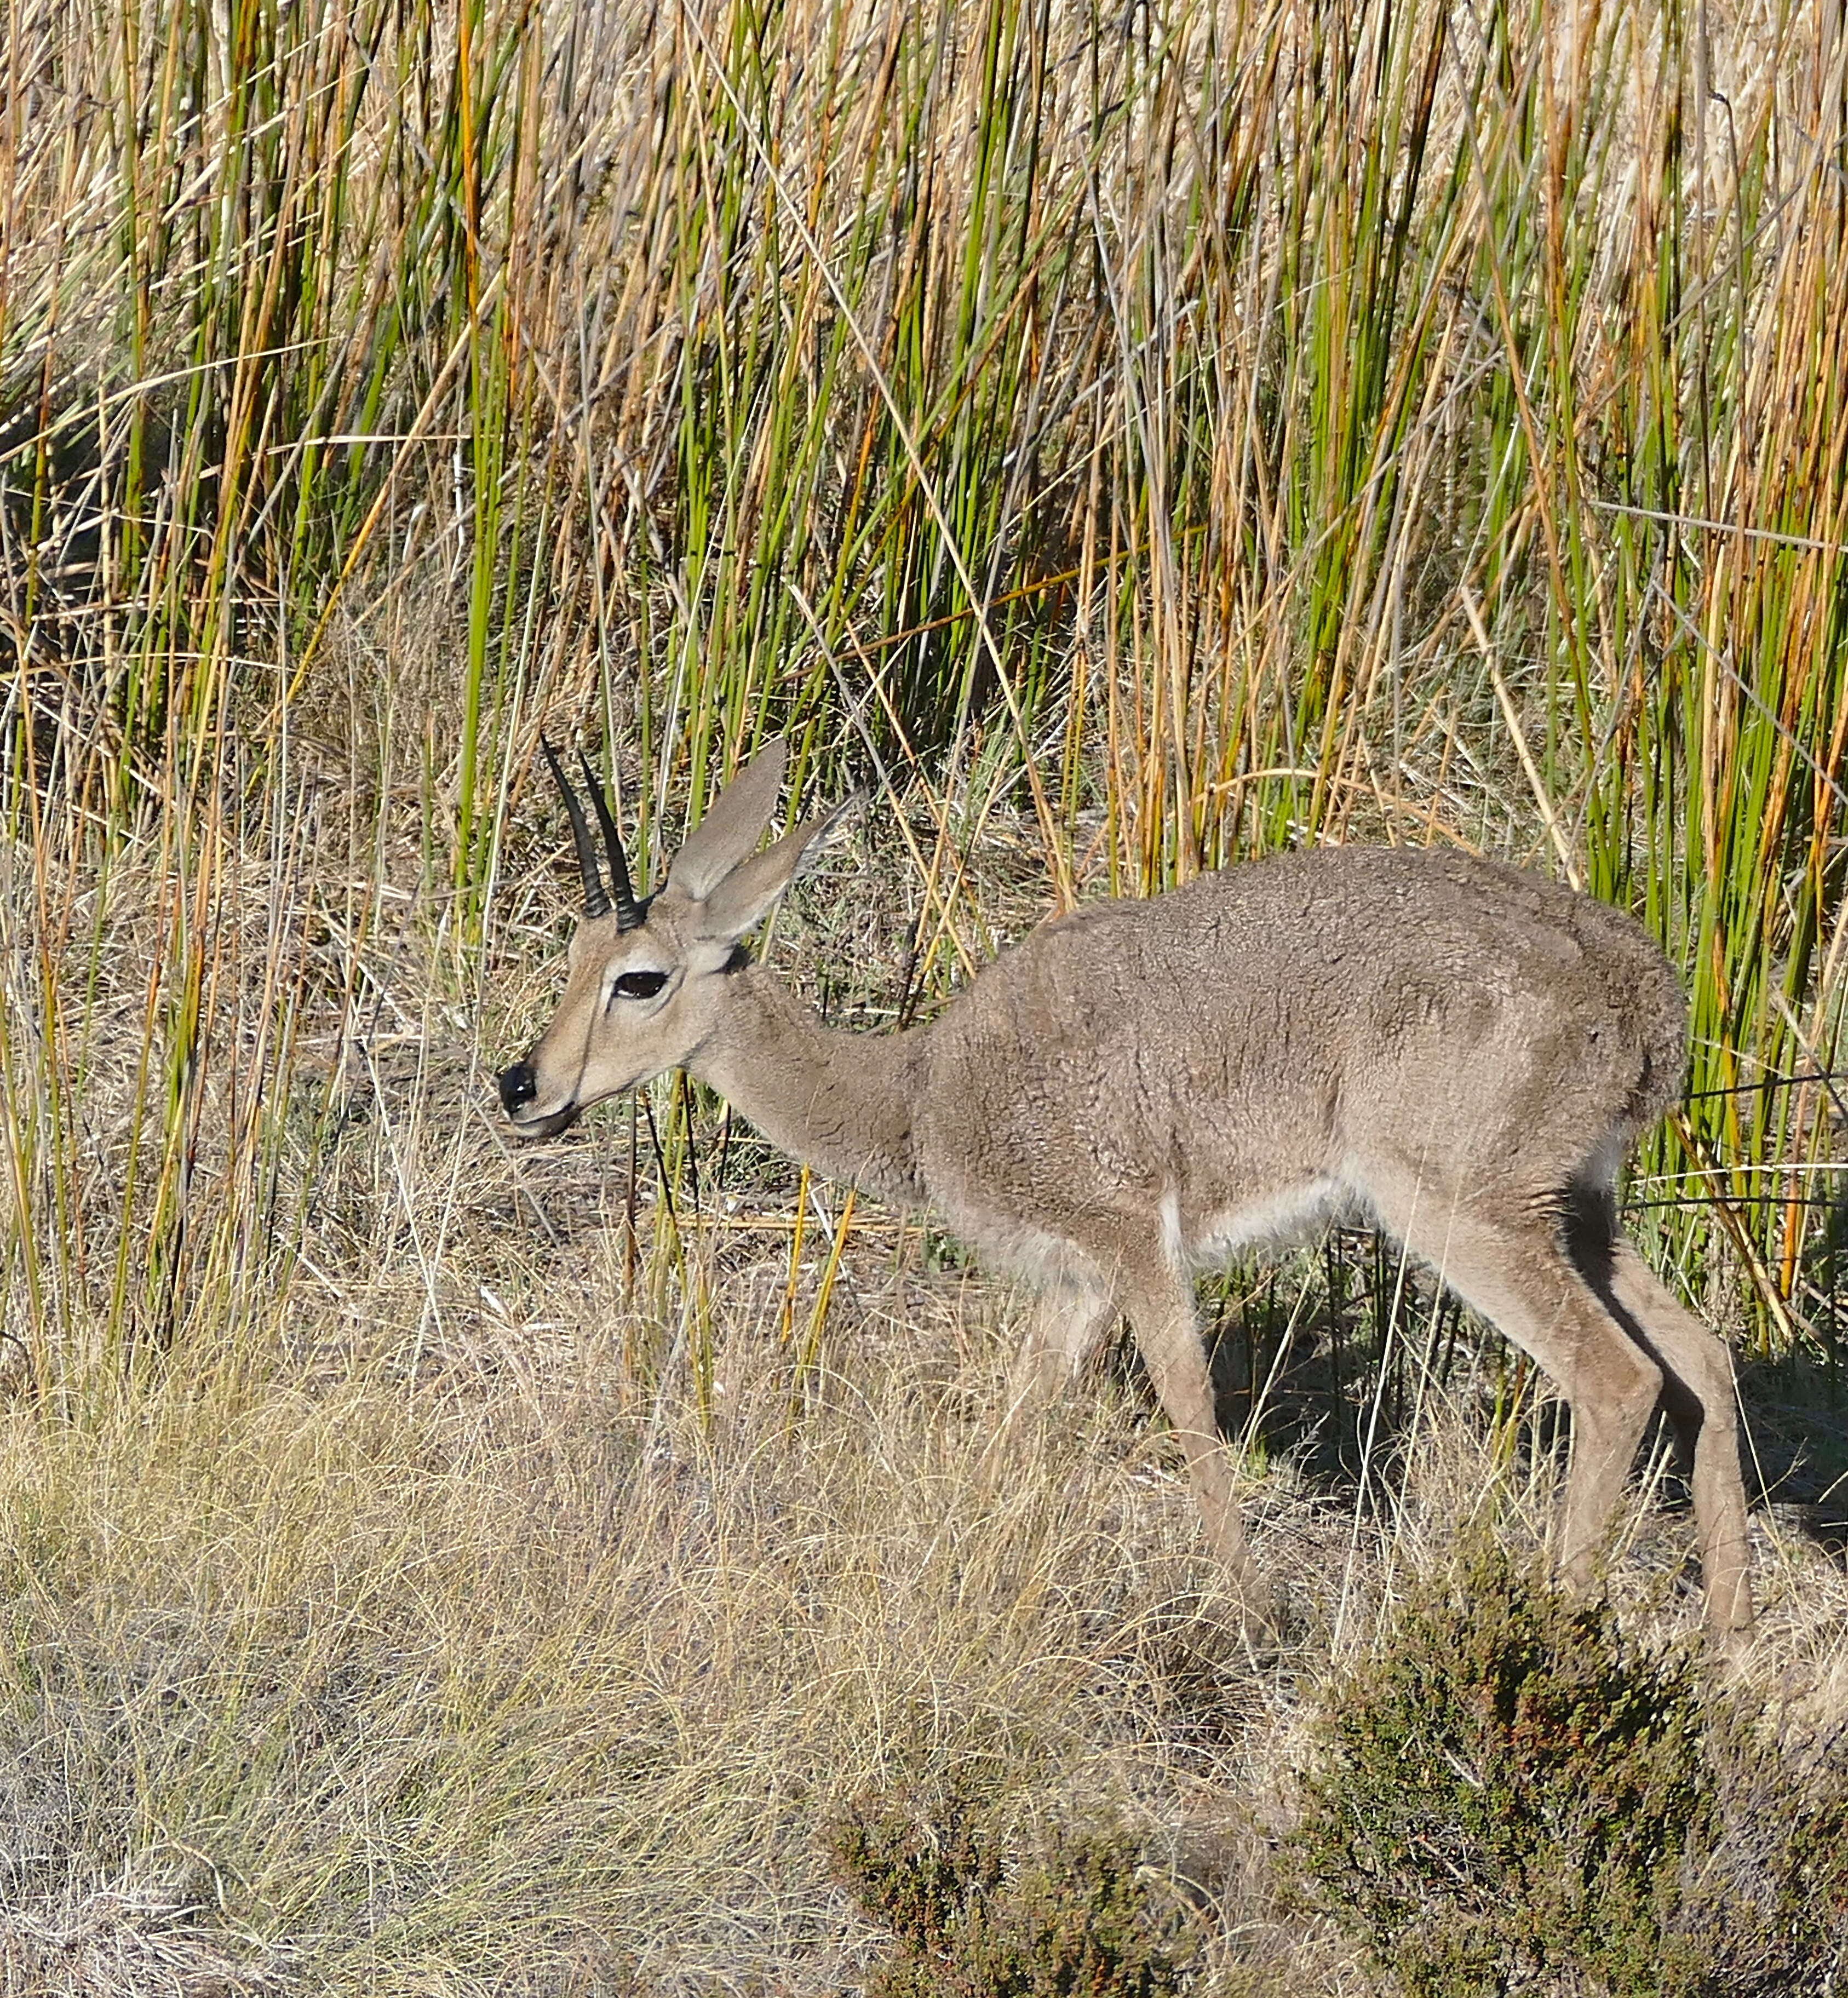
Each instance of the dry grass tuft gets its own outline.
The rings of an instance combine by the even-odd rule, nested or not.
[[[0,1991],[9,1998],[243,1998],[284,1989],[288,1980],[272,1969],[276,1955],[249,1940],[228,1938],[215,1909],[207,1912],[175,1886],[119,1884],[97,1889],[58,1905],[16,1901],[0,1912]]]

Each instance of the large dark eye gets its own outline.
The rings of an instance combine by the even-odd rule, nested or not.
[[[659,971],[648,970],[629,972],[620,975],[613,982],[611,997],[635,1000],[645,1000],[656,996],[667,983],[667,973]]]

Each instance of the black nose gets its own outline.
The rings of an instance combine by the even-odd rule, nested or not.
[[[499,1097],[506,1113],[511,1115],[533,1100],[537,1092],[537,1079],[530,1063],[522,1061],[500,1072],[496,1079]]]

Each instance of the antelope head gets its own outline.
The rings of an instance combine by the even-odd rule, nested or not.
[[[612,809],[581,752],[579,758],[602,832],[610,879],[606,887],[584,811],[549,743],[541,745],[568,813],[584,890],[584,912],[568,946],[567,985],[555,1016],[525,1058],[499,1073],[496,1084],[504,1110],[520,1135],[541,1138],[565,1130],[587,1107],[694,1061],[722,1025],[730,980],[751,962],[741,940],[765,916],[796,875],[806,852],[847,807],[809,821],[761,853],[753,852],[772,815],[785,770],[786,745],[779,740],[762,752],[721,794],[676,855],[658,893],[637,897]]]

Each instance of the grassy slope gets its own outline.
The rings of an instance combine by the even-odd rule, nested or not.
[[[1301,1982],[1345,1971],[1339,1950],[1255,1882],[1299,1722],[1290,1675],[1238,1658],[1180,1491],[1133,1386],[1111,1387],[1000,1487],[975,1471],[1012,1307],[889,1216],[805,1187],[673,1086],[536,1153],[494,1133],[485,1071],[543,1015],[569,897],[532,755],[539,723],[605,741],[655,859],[766,728],[795,731],[803,783],[879,792],[861,844],[779,925],[773,952],[869,1028],[933,1003],[1006,936],[1073,896],[1156,887],[1283,840],[1335,836],[1449,841],[1571,869],[1632,904],[1687,966],[1701,1096],[1637,1184],[1653,1248],[1739,1333],[1774,1474],[1827,1443],[1836,1333],[1830,1061],[1842,983],[1842,54],[1806,9],[1606,6],[1547,41],[1523,11],[1187,5],[1100,25],[1080,9],[126,9],[40,0],[15,11],[0,137],[0,900],[7,1976],[126,1989],[148,1965],[203,1980],[220,1956],[364,1991],[622,1989],[630,1976],[832,1989],[859,1932],[811,1831],[830,1799],[965,1758],[1050,1808],[1114,1795],[1154,1848],[1211,1875],[1244,1947]],[[1238,1284],[1262,1373],[1285,1326],[1316,1327],[1341,1391],[1252,1462],[1261,1553],[1290,1580],[1304,1662],[1363,1645],[1405,1575],[1490,1501],[1539,1530],[1549,1471],[1510,1470],[1532,1388],[1362,1253]],[[1819,1723],[1840,1712],[1843,1589],[1822,1554],[1795,1539],[1763,1550],[1767,1630],[1750,1668]],[[1657,1586],[1682,1526],[1653,1515],[1626,1584],[1667,1629],[1687,1609]],[[1380,1433],[1411,1440],[1411,1470],[1362,1457],[1386,1346]]]

